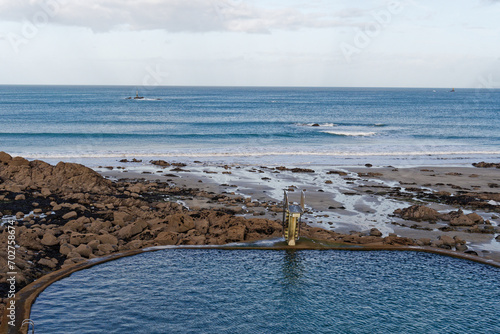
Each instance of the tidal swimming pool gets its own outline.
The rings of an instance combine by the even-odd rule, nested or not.
[[[78,272],[49,286],[38,298],[32,308],[31,317],[36,325],[36,333],[304,333],[500,333],[500,269],[482,264],[433,254],[413,252],[316,250],[300,251],[190,249],[170,249],[141,254],[112,261]]]

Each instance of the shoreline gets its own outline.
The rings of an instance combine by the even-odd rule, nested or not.
[[[108,256],[74,264],[73,266],[61,269],[46,275],[36,281],[31,283],[18,292],[16,299],[16,312],[17,325],[13,327],[7,325],[7,312],[3,312],[0,330],[6,334],[27,333],[28,327],[24,330],[19,326],[23,319],[28,319],[33,305],[37,298],[47,287],[56,282],[67,277],[76,272],[90,268],[94,266],[116,260],[122,258],[150,252],[162,251],[170,249],[201,249],[244,250],[264,250],[287,251],[328,250],[365,251],[410,251],[423,252],[452,257],[475,262],[500,268],[500,262],[490,261],[464,254],[458,254],[454,252],[427,247],[417,247],[391,246],[379,247],[374,246],[368,247],[363,246],[357,247],[327,246],[321,245],[314,247],[307,245],[306,247],[274,246],[220,246],[198,247],[153,247],[149,249],[143,249],[112,254]]]
[[[364,166],[354,167],[317,165],[296,166],[220,164],[167,162],[162,160],[151,162],[129,160],[92,169],[72,163],[62,163],[52,166],[44,162],[13,158],[0,151],[0,200],[2,221],[9,217],[16,219],[16,241],[20,244],[18,264],[26,269],[21,270],[25,284],[17,283],[22,288],[39,284],[48,276],[56,272],[120,254],[140,254],[143,250],[164,245],[180,246],[187,248],[208,245],[213,248],[235,249],[248,248],[231,245],[235,242],[245,243],[281,236],[281,200],[284,188],[288,190],[290,199],[297,202],[300,190],[305,190],[307,210],[301,225],[301,237],[358,250],[413,250],[437,253],[500,267],[500,194],[498,190],[500,171],[496,168],[456,167],[420,167],[404,168]],[[1,242],[6,236],[6,228],[2,227]],[[258,249],[279,249],[259,245]]]

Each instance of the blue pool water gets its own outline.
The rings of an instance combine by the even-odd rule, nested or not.
[[[126,100],[127,96],[135,96],[136,87],[88,86],[0,86],[0,149],[12,154],[44,159],[97,158],[115,159],[122,156],[175,157],[190,160],[260,162],[282,163],[282,161],[302,163],[353,164],[369,161],[412,163],[468,163],[479,160],[492,160],[500,158],[500,89],[462,89],[453,93],[443,89],[321,88],[234,88],[212,87],[146,87],[139,90],[148,99],[140,101]]]
[[[426,253],[381,251],[377,252],[336,251],[196,250],[171,249],[138,255],[113,261],[76,273],[50,286],[39,296],[33,307],[31,317],[35,322],[38,333],[318,333],[500,333],[500,302],[500,269],[480,264]]]

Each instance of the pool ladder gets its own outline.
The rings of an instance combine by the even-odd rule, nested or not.
[[[28,325],[28,330],[29,332],[29,327],[31,324],[32,328],[31,334],[34,334],[35,332],[35,324],[33,320],[29,319],[24,319],[26,320],[23,320],[21,327],[25,326],[23,325]]]
[[[303,190],[301,193],[301,198],[300,205],[293,205],[289,204],[288,198],[286,190],[284,191],[283,210],[283,223],[282,221],[284,238],[289,246],[295,246],[295,241],[299,239],[300,225],[300,221],[301,217],[304,212],[305,202],[305,196]]]

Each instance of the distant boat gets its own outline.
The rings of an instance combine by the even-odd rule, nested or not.
[[[449,92],[455,92],[455,89],[453,87],[452,90]]]

